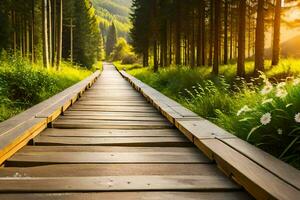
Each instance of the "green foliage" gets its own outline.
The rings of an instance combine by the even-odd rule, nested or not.
[[[116,28],[114,23],[112,23],[108,31],[108,33],[106,43],[106,53],[107,57],[109,57],[113,51],[115,46],[117,43],[117,35]]]
[[[89,0],[83,0],[81,1],[70,1],[73,3],[74,9],[70,14],[75,13],[74,18],[75,16],[75,22],[74,47],[74,57],[76,62],[81,64],[84,66],[91,68],[98,60],[102,58],[103,42],[100,29],[98,23],[94,8],[90,4]]]
[[[36,66],[32,66],[29,62],[17,57],[5,56],[1,56],[0,61],[0,122],[32,106],[37,103],[42,101],[70,86],[83,79],[90,74],[90,71],[84,70],[63,61],[61,71],[49,70]]]
[[[123,65],[116,63],[117,67],[121,69],[125,68],[131,74],[187,107],[201,116],[206,118],[234,134],[298,168],[300,168],[299,150],[300,148],[300,114],[298,115],[300,111],[300,81],[299,77],[300,73],[298,66],[299,60],[293,60],[289,59],[280,61],[279,66],[273,67],[269,67],[264,75],[259,78],[235,78],[235,72],[230,65],[222,66],[221,71],[225,76],[212,76],[209,68],[204,67],[191,69],[187,67],[172,67],[160,69],[157,73],[153,73],[150,68],[143,68],[139,65]],[[252,71],[253,63],[248,61],[246,68],[248,72]],[[288,78],[282,80],[287,74]]]
[[[132,52],[132,48],[127,42],[124,38],[119,38],[117,44],[116,44],[112,53],[110,57],[111,60],[115,61],[119,61],[121,60],[123,64],[132,64],[136,62],[137,60],[136,56]]]
[[[128,39],[128,33],[131,26],[131,25],[128,18],[130,10],[131,2],[131,0],[92,0],[93,4],[96,8],[100,23],[100,27],[105,37],[107,37],[108,33],[108,30],[111,23],[114,22],[119,36]]]

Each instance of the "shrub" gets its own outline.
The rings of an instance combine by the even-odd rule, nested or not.
[[[0,57],[0,122],[28,108],[37,103],[46,99],[81,80],[90,74],[90,71],[79,68],[81,67],[73,66],[69,63],[63,62],[60,71],[53,69],[48,70],[34,65],[20,57],[16,57],[2,54]]]
[[[122,60],[122,64],[132,64],[136,63],[138,59],[137,58],[136,56],[132,54],[129,54],[125,56]]]

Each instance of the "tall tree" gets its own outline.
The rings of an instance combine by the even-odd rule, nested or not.
[[[214,15],[214,51],[213,68],[213,74],[219,74],[219,56],[220,38],[220,19],[221,1],[219,0],[214,0],[214,8],[215,6]]]
[[[106,43],[106,56],[109,57],[113,50],[113,49],[117,42],[117,33],[116,28],[114,23],[112,23],[108,31],[108,33]]]
[[[175,60],[176,65],[180,65],[182,64],[181,51],[181,21],[181,17],[182,1],[180,0],[175,0],[176,10],[176,20],[175,37]]]
[[[43,61],[44,67],[49,68],[49,57],[48,34],[48,0],[43,0],[43,5],[42,9],[43,17],[42,16],[43,20],[42,20],[43,22]]]
[[[225,0],[224,18],[224,64],[228,64],[228,13],[229,3],[228,1],[230,0]]]
[[[246,1],[243,1],[243,0],[239,2],[239,20],[238,45],[238,52],[237,71],[237,75],[240,76],[244,76],[245,74],[245,42],[246,24]]]
[[[264,71],[264,6],[265,0],[258,0],[257,11],[256,27],[256,31],[255,52],[255,69],[256,73],[259,71]]]
[[[62,54],[62,43],[63,25],[63,0],[57,0],[59,1],[58,12],[58,24],[57,38],[57,45],[56,43],[57,50],[56,57],[57,55],[56,62],[56,67],[58,71],[60,69]]]
[[[281,14],[282,0],[276,0],[275,10],[274,25],[273,45],[272,58],[272,65],[278,65],[279,61],[280,49],[280,38],[281,18]]]

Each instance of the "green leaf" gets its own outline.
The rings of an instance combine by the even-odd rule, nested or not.
[[[297,141],[300,137],[300,136],[299,136],[295,138],[285,149],[281,154],[279,157],[281,159],[290,149]]]
[[[257,126],[251,129],[251,130],[247,136],[247,139],[245,140],[249,141],[250,138],[253,133],[261,127],[261,125]]]

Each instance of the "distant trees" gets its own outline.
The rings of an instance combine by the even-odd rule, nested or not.
[[[106,52],[106,56],[109,57],[113,50],[115,45],[117,44],[117,33],[116,28],[114,23],[113,22],[109,28],[106,42],[106,49],[105,47]]]
[[[254,58],[255,62],[255,71],[264,71],[265,35],[266,27],[274,27],[273,54],[273,65],[278,64],[279,56],[280,18],[281,0],[276,0],[275,7],[274,6],[273,0],[246,0],[242,1],[234,0],[188,0],[184,1],[180,0],[133,0],[131,19],[133,26],[131,30],[132,44],[136,53],[143,57],[143,65],[148,66],[149,62],[149,58],[153,58],[152,63],[156,71],[158,66],[181,65],[198,66],[207,65],[212,66],[212,72],[218,75],[220,64],[226,64],[229,62],[237,62],[237,76],[245,76],[245,62],[246,58]],[[274,15],[274,19],[270,18]]]
[[[95,10],[89,0],[80,0],[76,1],[70,0],[30,0],[26,1],[18,0],[1,0],[0,7],[0,49],[11,50],[14,54],[18,54],[23,57],[35,62],[42,60],[45,68],[54,67],[59,69],[62,58],[68,59],[70,55],[71,39],[70,29],[68,25],[72,17],[75,27],[73,30],[76,36],[72,42],[76,51],[74,55],[74,60],[78,63],[90,67],[103,53],[103,47],[101,33],[99,27],[99,22],[95,14]]]

